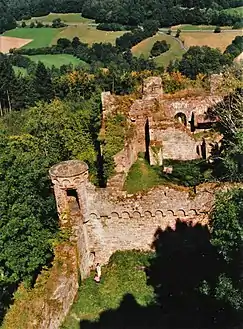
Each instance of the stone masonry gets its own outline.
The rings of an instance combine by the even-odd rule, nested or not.
[[[132,249],[145,250],[149,250],[153,241],[154,235],[159,226],[164,230],[168,227],[174,229],[177,220],[184,221],[193,225],[197,223],[204,225],[208,223],[208,213],[212,208],[214,200],[214,189],[212,184],[202,186],[197,188],[196,194],[192,196],[190,189],[178,187],[175,189],[164,186],[157,187],[147,192],[134,195],[128,195],[118,192],[117,194],[111,193],[109,189],[105,189],[97,188],[89,182],[88,178],[87,165],[81,161],[75,160],[71,160],[60,163],[50,169],[50,174],[54,188],[60,220],[62,227],[72,227],[73,239],[77,242],[78,260],[80,270],[82,278],[87,277],[94,262],[106,263],[111,255],[117,250],[127,250]],[[68,191],[73,191],[77,193],[77,199],[72,198],[73,202],[76,203],[77,212],[78,216],[66,216],[68,209]]]

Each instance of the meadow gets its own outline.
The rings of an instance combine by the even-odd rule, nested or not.
[[[54,55],[48,54],[46,55],[38,55],[28,56],[32,61],[36,62],[36,63],[40,61],[41,62],[47,67],[51,68],[53,66],[59,68],[63,65],[67,65],[72,64],[74,67],[79,66],[88,66],[88,64],[71,55],[67,54],[56,54]]]
[[[179,43],[179,42],[170,36],[165,34],[158,34],[154,36],[144,40],[132,48],[132,53],[136,56],[138,57],[142,55],[146,58],[150,57],[150,52],[154,43],[157,41],[160,41],[165,40],[171,46],[169,50],[153,59],[159,65],[168,66],[170,60],[179,59],[181,58],[184,52]]]
[[[61,29],[45,28],[30,28],[27,27],[23,28],[18,28],[4,32],[4,36],[20,38],[25,39],[32,39],[32,41],[23,47],[26,48],[37,48],[46,47],[50,45],[55,37],[57,35],[62,31],[62,27]]]
[[[52,41],[52,44],[56,44],[56,43],[59,38],[63,38],[72,39],[76,36],[79,37],[81,41],[90,45],[94,43],[107,42],[105,43],[111,42],[109,43],[115,44],[115,40],[126,32],[122,31],[118,31],[114,32],[97,30],[95,26],[91,26],[87,24],[78,24],[80,25],[73,26],[69,26],[61,31]]]
[[[38,17],[32,17],[31,19],[27,20],[25,20],[26,24],[30,24],[30,22],[40,21],[41,22],[46,23],[50,23],[55,19],[59,18],[64,22],[68,24],[69,23],[92,23],[95,21],[90,19],[82,17],[80,13],[66,13],[68,14],[60,13],[50,13],[49,15]]]

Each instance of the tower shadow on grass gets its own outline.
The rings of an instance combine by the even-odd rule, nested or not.
[[[99,321],[95,322],[86,321],[80,321],[80,329],[159,329],[207,329],[211,328],[230,329],[234,315],[233,311],[230,306],[216,300],[210,293],[209,285],[214,288],[219,275],[225,269],[225,263],[210,243],[210,234],[207,228],[197,225],[193,227],[181,222],[177,222],[176,230],[167,229],[164,233],[159,227],[154,236],[153,246],[155,250],[155,257],[150,260],[149,266],[145,269],[147,277],[147,284],[154,288],[155,298],[154,302],[146,307],[139,305],[131,294],[125,295],[119,307],[115,310],[108,310],[101,313]],[[205,283],[208,282],[209,286]]]

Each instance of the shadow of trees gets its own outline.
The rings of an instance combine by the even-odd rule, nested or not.
[[[232,328],[232,323],[236,320],[236,316],[233,310],[226,302],[218,301],[214,296],[214,288],[219,276],[225,269],[226,264],[210,243],[210,234],[207,228],[197,225],[193,227],[181,222],[177,222],[176,230],[168,229],[163,232],[159,227],[156,232],[154,238],[153,246],[155,250],[155,257],[150,260],[149,266],[145,269],[147,278],[147,284],[154,288],[155,295],[155,299],[153,303],[145,307],[138,304],[133,296],[129,294],[125,295],[119,307],[115,310],[108,310],[101,313],[98,323],[85,320],[80,322],[80,329],[134,329],[138,328],[145,329],[187,329]]]

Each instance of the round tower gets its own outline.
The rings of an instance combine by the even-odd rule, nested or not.
[[[77,201],[80,208],[80,212],[83,218],[85,217],[87,205],[86,194],[86,184],[88,180],[88,166],[85,162],[78,160],[70,160],[61,162],[51,167],[49,171],[49,174],[54,187],[54,191],[57,207],[59,218],[61,222],[61,226],[65,226],[66,219],[62,215],[68,207],[68,195],[72,192],[77,195]]]

